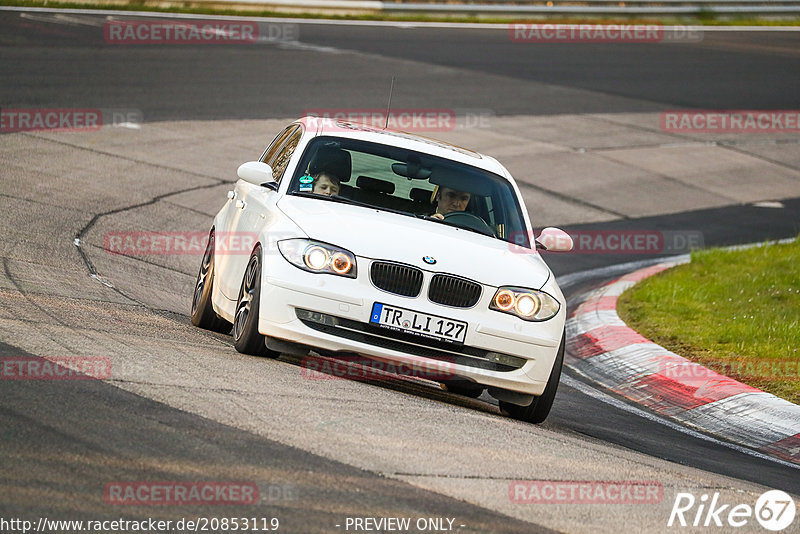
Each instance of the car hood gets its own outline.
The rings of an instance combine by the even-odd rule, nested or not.
[[[395,261],[416,266],[427,271],[455,274],[490,286],[513,285],[537,289],[542,287],[550,276],[550,271],[539,254],[503,241],[455,227],[375,209],[324,200],[287,195],[276,205],[311,238],[345,248],[360,257]],[[426,263],[422,259],[429,256],[437,260],[433,266]]]

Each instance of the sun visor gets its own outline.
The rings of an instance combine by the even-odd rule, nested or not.
[[[458,169],[450,167],[438,166],[434,166],[431,173],[430,182],[438,186],[460,191],[468,192],[474,195],[483,196],[490,196],[492,191],[492,184],[490,179],[486,176],[477,172],[471,172],[466,169]]]

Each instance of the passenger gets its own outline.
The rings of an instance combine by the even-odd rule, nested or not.
[[[454,212],[465,211],[469,202],[471,197],[470,193],[444,187],[439,188],[438,185],[433,196],[433,202],[436,206],[436,212],[431,217],[439,219],[443,219],[445,215]]]
[[[340,179],[333,174],[323,171],[314,176],[313,189],[313,193],[327,196],[338,195],[340,188]]]

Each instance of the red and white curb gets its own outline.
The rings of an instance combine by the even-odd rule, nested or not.
[[[626,325],[616,313],[617,299],[624,291],[639,281],[683,262],[671,261],[644,268],[625,275],[597,289],[579,296],[575,301],[580,303],[567,320],[567,351],[565,364],[587,378],[657,414],[732,442],[790,462],[800,465],[800,406],[794,404],[715,372],[669,351],[647,339]]]

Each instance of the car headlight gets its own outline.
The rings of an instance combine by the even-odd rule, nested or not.
[[[308,272],[332,274],[355,278],[357,273],[355,256],[347,250],[328,244],[307,239],[286,239],[278,242],[278,248],[283,257],[295,266]]]
[[[504,286],[497,290],[490,304],[490,309],[513,315],[527,321],[544,321],[550,319],[556,315],[561,307],[557,299],[545,292],[532,289]]]

